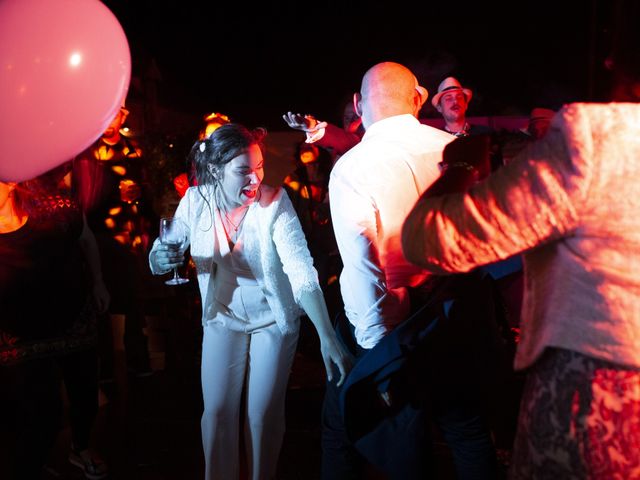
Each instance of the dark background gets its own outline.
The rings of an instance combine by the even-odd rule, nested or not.
[[[515,1],[506,3],[468,2],[384,1],[255,2],[235,1],[218,2],[131,0],[105,0],[122,25],[131,46],[134,76],[154,79],[158,102],[165,108],[199,116],[212,111],[221,112],[244,124],[278,130],[287,129],[280,116],[289,109],[339,123],[343,106],[358,88],[363,73],[376,62],[388,60],[400,62],[411,68],[432,96],[443,77],[453,74],[475,92],[468,115],[526,115],[534,105],[558,109],[564,102],[606,100],[608,76],[604,65],[611,48],[612,11],[617,2],[602,0]],[[437,116],[429,102],[420,114],[425,117]],[[141,95],[132,81],[131,95]]]

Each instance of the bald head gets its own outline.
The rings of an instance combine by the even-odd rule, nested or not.
[[[427,96],[427,92],[423,87],[419,87],[416,79],[410,70],[402,65],[391,62],[384,62],[376,65],[369,69],[365,74],[362,81],[360,95],[355,98],[356,110],[362,117],[365,128],[378,121],[391,116],[406,114],[417,115]]]

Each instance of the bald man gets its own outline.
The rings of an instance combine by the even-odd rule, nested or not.
[[[341,157],[332,170],[329,187],[334,228],[344,266],[340,281],[346,315],[355,329],[355,337],[361,348],[370,349],[389,331],[407,316],[410,310],[406,287],[420,284],[428,274],[406,261],[401,251],[400,234],[403,220],[422,193],[439,175],[438,163],[442,160],[443,147],[454,138],[449,134],[419,123],[416,117],[428,94],[418,83],[411,71],[399,64],[387,62],[373,66],[364,76],[360,93],[354,94],[354,107],[366,131],[361,142]]]
[[[416,117],[428,95],[409,69],[397,63],[385,62],[373,66],[364,74],[360,92],[354,95],[354,107],[366,131],[361,141],[338,160],[331,173],[329,186],[331,212],[336,239],[344,266],[339,280],[348,322],[344,330],[351,335],[356,356],[362,357],[410,314],[409,288],[421,285],[429,275],[425,270],[409,263],[403,255],[401,247],[401,230],[404,219],[421,195],[439,176],[439,167],[444,147],[455,138],[448,133],[419,123]],[[351,447],[346,439],[338,402],[340,392],[334,384],[328,384],[323,411],[323,450],[322,477],[326,479],[357,478],[362,474],[359,454]],[[412,465],[413,458],[392,459],[387,472],[394,478],[421,478],[425,473],[423,459],[429,455],[420,455],[419,465]],[[483,438],[483,451],[488,452],[488,433],[484,430],[476,434]]]

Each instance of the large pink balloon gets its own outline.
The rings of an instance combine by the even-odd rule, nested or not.
[[[131,59],[127,40],[121,26],[110,10],[97,0],[0,0],[0,181],[20,181],[34,177],[70,159],[86,148],[100,136],[116,114],[127,92],[131,70]]]

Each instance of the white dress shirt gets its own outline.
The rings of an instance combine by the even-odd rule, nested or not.
[[[346,315],[355,328],[356,341],[364,348],[372,348],[388,332],[406,317],[410,309],[406,287],[419,285],[428,275],[425,271],[407,262],[401,250],[401,228],[406,216],[420,196],[439,176],[439,165],[445,145],[456,138],[447,133],[419,123],[415,117],[407,114],[387,118],[370,125],[361,142],[343,155],[332,170],[329,186],[332,220],[338,245],[344,266],[340,280]]]

